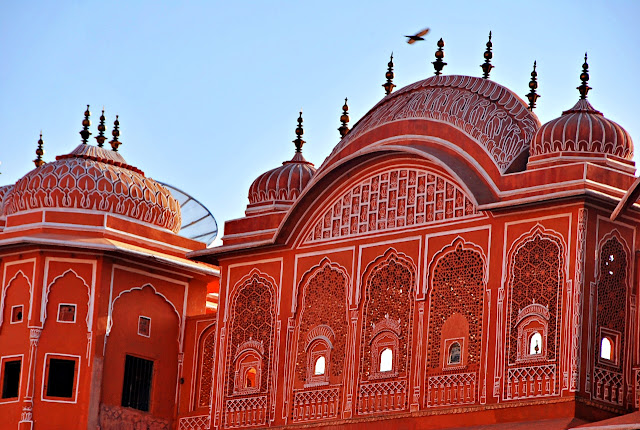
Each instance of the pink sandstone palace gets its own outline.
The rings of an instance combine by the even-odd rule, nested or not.
[[[99,122],[95,146],[89,143],[91,121],[88,107],[82,122],[81,145],[45,164],[41,137],[34,169],[0,191],[0,428],[22,430],[75,429],[118,429],[183,430],[269,428],[414,429],[462,428],[499,429],[640,428],[640,328],[638,282],[640,211],[640,179],[636,178],[631,136],[588,103],[588,64],[585,56],[577,94],[552,121],[542,125],[533,111],[538,97],[535,65],[526,99],[490,79],[491,41],[487,45],[482,77],[444,75],[444,42],[439,41],[434,76],[394,91],[393,57],[387,68],[384,98],[350,129],[347,102],[343,105],[339,143],[317,169],[303,157],[303,121],[298,118],[293,159],[257,177],[249,189],[246,217],[225,222],[223,246],[210,248],[203,236],[184,234],[194,222],[213,219],[205,208],[202,219],[186,220],[184,193],[153,180],[122,158],[118,118],[107,143],[104,111]]]

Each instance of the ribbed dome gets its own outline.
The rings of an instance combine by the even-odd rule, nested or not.
[[[536,132],[531,144],[530,155],[535,156],[559,152],[582,152],[596,154],[609,154],[629,160],[633,158],[633,144],[630,135],[618,124],[604,117],[602,113],[598,111],[585,99],[580,99],[572,109],[563,112],[562,116],[546,123]]]
[[[55,161],[36,168],[17,181],[13,188],[6,193],[3,203],[5,214],[9,215],[34,209],[53,208],[69,208],[101,211],[124,216],[173,231],[177,233],[181,226],[181,216],[179,204],[172,196],[169,190],[152,179],[145,177],[143,172],[127,163],[118,152],[83,144],[69,154],[57,157]]]
[[[251,185],[248,196],[250,205],[259,204],[265,202],[275,202],[275,201],[292,203],[296,199],[312,178],[316,170],[311,162],[306,161],[301,152],[296,152],[292,160],[283,163],[283,165],[274,169],[268,171],[259,176]]]

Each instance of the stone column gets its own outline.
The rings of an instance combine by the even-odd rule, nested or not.
[[[28,368],[26,389],[23,401],[23,408],[20,420],[18,426],[18,430],[33,430],[33,403],[35,380],[36,356],[37,348],[42,329],[40,328],[30,328],[30,342]]]

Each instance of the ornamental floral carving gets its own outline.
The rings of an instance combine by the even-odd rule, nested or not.
[[[335,155],[360,136],[373,129],[385,124],[403,119],[428,119],[446,123],[458,129],[477,141],[480,145],[494,161],[503,174],[518,156],[527,150],[530,142],[539,126],[539,122],[528,110],[524,102],[507,89],[492,81],[474,77],[450,75],[448,76],[435,76],[408,86],[382,100],[362,119],[356,125],[336,147],[323,166],[331,162]]]

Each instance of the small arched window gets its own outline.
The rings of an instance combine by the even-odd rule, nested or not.
[[[385,348],[381,353],[380,357],[380,361],[379,372],[388,372],[393,370],[393,351],[389,348]]]
[[[325,373],[325,366],[326,362],[324,356],[320,356],[316,361],[315,363],[314,370],[314,375],[324,375]]]
[[[256,385],[256,377],[257,371],[255,367],[250,367],[247,371],[245,377],[245,384],[244,388],[254,388]]]
[[[448,364],[457,364],[461,363],[461,347],[460,343],[456,342],[454,342],[449,346],[448,359]]]
[[[530,338],[529,345],[529,354],[532,355],[537,355],[542,353],[542,337],[540,333],[539,332],[535,332]]]
[[[611,340],[607,337],[603,337],[601,341],[600,353],[600,357],[603,359],[608,360],[612,360],[612,345],[613,347]]]

